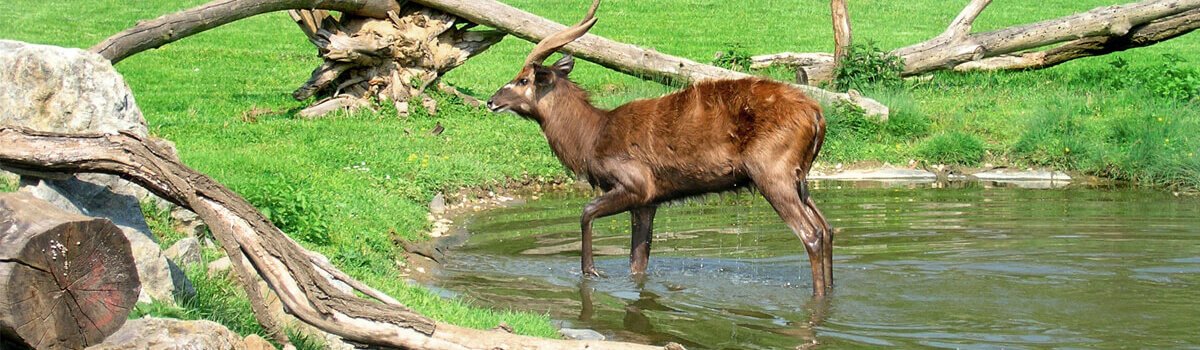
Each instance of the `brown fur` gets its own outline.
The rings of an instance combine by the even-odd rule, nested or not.
[[[533,63],[526,65],[512,82],[499,90],[487,103],[495,111],[509,110],[539,123],[556,157],[568,168],[605,192],[585,207],[581,219],[582,241],[581,269],[587,274],[596,274],[591,249],[593,219],[628,211],[632,214],[631,272],[643,273],[648,265],[653,219],[657,206],[663,202],[754,185],[805,244],[813,274],[814,293],[821,296],[832,283],[832,231],[808,194],[806,177],[825,137],[825,122],[818,104],[798,90],[786,84],[759,78],[706,81],[659,98],[634,101],[607,112],[591,105],[588,94],[567,78],[575,63],[569,55],[549,66]]]

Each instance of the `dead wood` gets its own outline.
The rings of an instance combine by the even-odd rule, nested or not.
[[[123,325],[138,297],[140,285],[129,242],[119,228],[109,220],[68,213],[47,202],[24,193],[1,193],[0,198],[0,334],[1,342],[12,342],[35,349],[79,349],[99,343]]]
[[[252,16],[269,12],[293,9],[323,9],[340,11],[369,17],[386,18],[389,11],[396,11],[400,8],[397,0],[258,0],[254,1],[236,0],[216,0],[203,5],[153,20],[140,22],[133,27],[112,36],[89,49],[108,59],[114,64],[128,57],[143,51],[155,48],[221,25]]]
[[[316,96],[319,101],[300,113],[306,117],[315,117],[337,110],[350,110],[371,106],[376,102],[390,101],[400,116],[408,116],[411,102],[421,103],[431,115],[436,112],[436,102],[423,94],[427,87],[448,71],[462,65],[468,59],[484,51],[504,37],[504,32],[471,30],[475,25],[452,14],[410,3],[382,18],[375,18],[347,15],[335,20],[328,12],[320,10],[291,10],[290,14],[325,62],[314,70],[310,79],[293,93],[294,98],[301,100]]]
[[[1025,69],[1049,67],[1069,60],[1149,45],[1176,37],[1195,29],[1195,19],[1181,14],[1200,8],[1200,0],[1151,0],[1121,5],[1101,7],[1088,11],[1058,18],[986,32],[971,34],[972,24],[992,0],[972,0],[950,24],[943,33],[927,41],[896,49],[890,52],[906,61],[903,76],[912,76],[938,70],[957,69],[961,70],[984,69],[992,65],[999,69]],[[775,63],[791,65],[806,69],[813,80],[826,82],[832,78],[833,62],[800,62],[790,63],[783,59],[796,55],[755,56],[756,66],[761,67]],[[976,64],[971,62],[1069,41],[1062,49],[1018,55],[1026,57],[1009,57]],[[1134,37],[1141,37],[1135,45]]]
[[[234,264],[235,272],[247,276],[257,274],[263,278],[291,314],[306,323],[351,341],[377,346],[422,349],[663,349],[659,347],[626,343],[543,339],[498,332],[465,328],[435,321],[408,309],[398,301],[351,278],[314,253],[306,250],[285,235],[245,200],[205,175],[189,168],[155,143],[129,133],[69,135],[31,131],[23,128],[0,127],[0,161],[4,167],[50,172],[93,172],[114,174],[138,184],[167,200],[196,212],[211,229],[230,257],[245,256],[250,266]],[[375,300],[362,298],[338,288],[335,281],[341,281]]]
[[[835,46],[834,53],[834,65],[840,64],[841,61],[846,55],[852,42],[851,24],[846,0],[831,0],[831,15],[833,23],[833,29]]]
[[[617,71],[641,78],[677,84],[685,84],[707,79],[747,78],[748,74],[697,62],[629,44],[616,42],[593,34],[587,34],[564,47],[560,50]],[[494,0],[414,0],[413,2],[454,14],[472,22],[496,28],[525,40],[535,42],[562,30],[565,26]],[[886,117],[888,113],[887,107],[872,99],[863,97],[853,98],[849,94],[832,92],[812,86],[796,85],[810,96],[824,103],[846,102],[857,105],[869,114]],[[586,2],[581,2],[580,7],[585,6]]]
[[[1110,35],[1096,36],[1079,39],[1048,50],[1027,52],[1013,55],[1004,55],[961,64],[953,68],[958,71],[985,70],[1022,70],[1047,68],[1076,59],[1102,55],[1152,45],[1190,33],[1200,27],[1200,9],[1194,9],[1182,13],[1154,20],[1145,24],[1135,26],[1124,35]]]

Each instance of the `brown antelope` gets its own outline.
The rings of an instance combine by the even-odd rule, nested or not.
[[[487,100],[488,108],[496,112],[510,111],[538,123],[558,160],[604,192],[584,207],[581,219],[582,240],[581,267],[584,274],[597,275],[592,256],[592,220],[628,211],[632,217],[630,268],[633,274],[643,274],[648,264],[653,220],[659,204],[693,196],[736,189],[753,184],[805,245],[812,271],[814,294],[823,295],[832,282],[832,230],[809,196],[806,178],[824,140],[825,122],[818,104],[798,90],[786,84],[758,78],[704,81],[660,98],[634,101],[606,112],[590,103],[588,93],[568,79],[575,62],[569,54],[548,67],[541,63],[555,51],[585,34],[596,22],[594,15],[600,0],[596,0],[582,21],[540,41],[528,56],[519,74]]]

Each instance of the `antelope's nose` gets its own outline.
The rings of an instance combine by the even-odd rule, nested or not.
[[[491,99],[489,99],[486,103],[486,107],[489,109],[494,109],[495,107],[494,101]]]

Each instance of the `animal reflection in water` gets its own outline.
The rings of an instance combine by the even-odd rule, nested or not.
[[[638,339],[644,342],[661,343],[667,341],[678,343],[688,348],[699,348],[704,346],[666,332],[657,331],[652,320],[646,315],[646,311],[673,313],[681,312],[659,302],[660,296],[654,292],[645,288],[647,279],[645,274],[632,275],[638,295],[638,299],[628,302],[624,307],[624,315],[622,319],[622,328],[630,333],[626,337],[643,337],[649,339]],[[822,298],[813,298],[805,307],[809,317],[806,321],[791,323],[791,327],[777,328],[770,330],[774,333],[788,336],[803,341],[795,349],[809,349],[819,345],[815,329],[821,325],[830,307],[829,300]],[[580,280],[578,287],[579,299],[581,304],[578,320],[585,323],[592,323],[595,310],[593,299],[594,288],[590,279],[585,278]],[[725,310],[734,313],[738,310]]]
[[[704,81],[660,98],[634,101],[608,111],[593,106],[585,91],[567,78],[575,64],[570,54],[548,66],[542,64],[553,52],[583,36],[597,21],[594,16],[600,1],[595,0],[583,21],[541,40],[529,55],[519,73],[488,100],[487,107],[496,112],[510,111],[538,123],[555,155],[567,167],[604,192],[584,207],[581,219],[581,269],[584,274],[599,275],[594,266],[592,220],[629,211],[632,218],[630,272],[635,275],[644,273],[648,265],[655,212],[662,203],[710,193],[755,186],[802,242],[807,252],[812,272],[813,295],[823,296],[832,285],[833,231],[810,197],[807,176],[823,142],[826,124],[819,105],[796,88],[784,83],[758,78]]]

